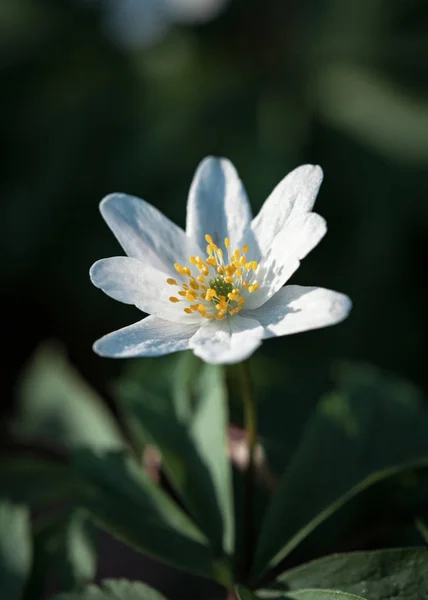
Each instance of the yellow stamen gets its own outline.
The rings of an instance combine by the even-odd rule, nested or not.
[[[179,274],[188,277],[187,283],[182,283],[170,277],[166,280],[169,285],[179,285],[178,297],[170,296],[170,302],[175,303],[185,299],[189,304],[183,309],[186,314],[198,313],[204,318],[222,320],[228,316],[232,316],[241,311],[245,303],[241,294],[245,288],[251,294],[259,288],[258,282],[251,281],[252,277],[250,271],[256,271],[258,267],[257,261],[248,261],[246,255],[249,249],[247,244],[243,244],[242,249],[236,248],[232,253],[230,249],[230,239],[226,237],[222,249],[217,246],[210,235],[206,233],[205,238],[207,243],[205,259],[198,256],[189,256],[188,265],[193,265],[193,269],[175,262],[174,267]],[[195,268],[200,274],[192,274]]]
[[[215,296],[216,298],[216,292],[214,289],[210,288],[209,288],[206,293],[205,298],[207,301],[211,301]]]

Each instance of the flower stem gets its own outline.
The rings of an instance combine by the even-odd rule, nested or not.
[[[248,576],[252,565],[255,542],[254,521],[254,497],[255,475],[255,450],[257,442],[257,426],[256,405],[249,365],[248,360],[240,364],[242,392],[244,413],[244,424],[246,433],[248,448],[248,463],[246,472],[245,487],[244,516],[244,549],[243,566],[244,576]]]

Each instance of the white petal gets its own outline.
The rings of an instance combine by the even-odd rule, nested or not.
[[[202,251],[187,237],[183,230],[171,221],[157,209],[143,200],[126,194],[113,194],[106,197],[100,204],[100,210],[102,215],[126,253],[131,257],[136,258],[165,273],[169,273],[173,267],[174,263],[187,263],[189,256],[198,254]]]
[[[190,341],[190,348],[193,349],[195,355],[199,357],[207,363],[216,364],[229,364],[242,361],[247,358],[260,346],[263,334],[263,329],[257,321],[252,318],[244,318],[239,315],[235,315],[221,321],[213,320],[206,325],[200,328]]]
[[[113,257],[97,261],[91,268],[90,273],[91,280],[95,286],[101,289],[109,296],[121,302],[134,305],[142,311],[174,322],[191,323],[201,322],[202,318],[198,313],[186,314],[183,309],[188,306],[187,302],[172,303],[168,300],[172,296],[180,298],[177,294],[178,288],[167,284],[165,274],[133,258],[127,257]]]
[[[288,174],[274,189],[263,205],[259,213],[254,219],[251,226],[263,256],[267,252],[277,234],[283,229],[288,221],[296,216],[310,212],[315,202],[317,194],[323,178],[322,169],[316,165],[302,165]]]
[[[232,250],[241,245],[244,232],[250,228],[251,218],[251,211],[244,187],[232,163],[226,159],[222,158],[207,157],[200,164],[197,169],[190,189],[187,210],[187,220],[186,233],[191,237],[204,249],[206,245],[205,235],[209,234],[217,245],[222,245],[225,237],[230,239]]]
[[[345,295],[325,288],[297,286],[293,285],[285,287],[279,291],[262,306],[252,311],[248,311],[248,315],[258,320],[264,329],[264,339],[272,337],[286,335],[324,327],[338,323],[347,317],[352,307],[351,300]]]
[[[253,309],[262,305],[282,287],[300,265],[300,261],[318,244],[327,231],[326,221],[317,213],[307,213],[291,219],[275,238],[267,253],[263,258],[255,275],[256,280],[260,287],[256,292],[246,297],[245,309]]]
[[[93,347],[94,351],[101,356],[115,358],[120,358],[146,356],[158,356],[188,349],[189,341],[199,326],[173,323],[150,316],[138,322],[109,334],[96,341]]]

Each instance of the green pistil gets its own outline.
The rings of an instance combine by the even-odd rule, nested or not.
[[[224,281],[223,277],[219,276],[219,277],[214,278],[209,281],[209,287],[215,290],[218,297],[223,295],[227,300],[228,294],[232,292],[234,288],[232,284]],[[215,298],[214,301],[215,303]]]

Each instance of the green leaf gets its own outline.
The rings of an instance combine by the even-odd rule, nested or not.
[[[96,574],[97,560],[95,532],[95,528],[88,518],[86,511],[79,509],[74,509],[64,514],[57,515],[39,528],[35,536],[35,568],[31,577],[44,580],[49,577],[55,580],[59,588],[65,590],[72,590],[94,579]]]
[[[104,580],[101,587],[90,585],[81,592],[69,593],[63,593],[56,596],[53,600],[165,600],[165,597],[152,588],[140,582],[132,582],[125,580]]]
[[[185,410],[184,416],[176,411],[176,403],[167,398],[154,396],[148,392],[127,394],[126,405],[144,432],[146,439],[155,445],[162,455],[162,464],[172,484],[182,501],[202,530],[210,540],[216,553],[231,553],[233,549],[234,526],[232,488],[230,463],[227,456],[226,428],[227,424],[227,400],[222,371],[220,367],[204,365],[198,377],[198,384],[195,388],[197,399],[194,417],[190,423]],[[179,404],[182,408],[184,404],[183,398]],[[188,383],[188,378],[185,379],[184,388]]]
[[[239,600],[257,600],[257,598],[253,593],[253,592],[241,585],[236,585],[238,586],[235,586],[234,590],[238,599]]]
[[[307,426],[303,438],[282,476],[278,489],[269,506],[262,525],[252,577],[255,581],[272,569],[320,524],[357,494],[376,483],[409,469],[428,466],[428,413],[423,399],[416,389],[403,383],[384,378],[373,369],[348,367],[341,372],[340,390],[323,399]]]
[[[285,600],[358,600],[367,600],[366,598],[336,590],[320,589],[304,589],[291,593],[287,593],[281,596]]]
[[[416,527],[426,543],[428,544],[428,525],[423,519],[419,518],[417,518],[416,520],[415,518],[415,523]]]
[[[9,503],[3,502],[0,505],[0,598],[10,600],[21,600],[23,591],[31,567],[32,549],[28,508],[21,506],[13,505]]]
[[[20,439],[34,438],[56,443],[62,446],[83,446],[107,448],[123,447],[123,440],[114,419],[100,397],[96,394],[68,362],[62,347],[54,342],[48,342],[38,349],[24,375],[18,390],[18,400],[19,414],[12,424],[12,430]]]
[[[178,567],[218,581],[224,581],[223,565],[213,560],[206,538],[184,512],[159,488],[150,480],[135,461],[118,452],[96,452],[87,449],[74,452],[75,465],[85,485],[82,494],[82,502],[99,522],[112,533],[140,550]]]
[[[42,458],[10,458],[0,462],[0,498],[6,499],[12,502],[29,504],[33,506],[39,506],[47,503],[69,498],[77,483],[72,470],[68,465]]]
[[[264,596],[277,596],[279,590],[282,590],[281,594],[303,588],[336,588],[352,594],[362,595],[369,600],[417,600],[428,597],[428,550],[423,548],[406,548],[334,555],[305,564],[282,574],[276,581],[273,586],[277,591],[272,590],[262,594]]]

